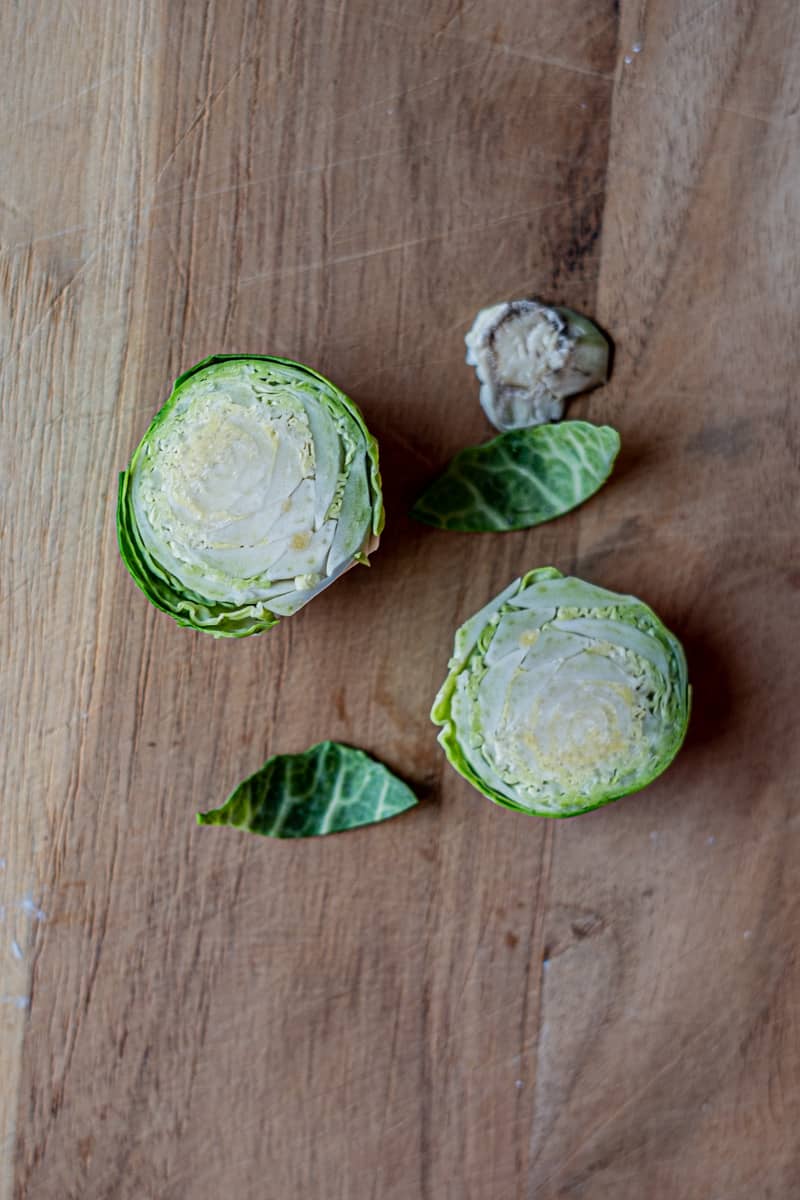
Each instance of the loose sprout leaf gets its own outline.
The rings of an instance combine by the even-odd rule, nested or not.
[[[621,442],[615,429],[579,421],[566,421],[556,425],[546,425],[509,431],[480,446],[465,449],[456,455],[443,473],[428,487],[411,510],[413,518],[437,528],[466,532],[508,531],[530,527],[562,515],[586,501],[609,478]]]
[[[566,578],[553,568],[540,568],[515,581],[457,631],[448,675],[434,702],[431,718],[442,727],[438,739],[453,767],[493,802],[518,811],[556,817],[576,815],[643,788],[668,767],[683,742],[689,718],[690,694],[685,657],[680,643],[648,606],[632,596],[619,595],[576,578]]]
[[[413,807],[418,802],[412,790],[383,765],[360,750],[327,740],[300,754],[277,755],[269,758],[262,768],[240,784],[220,808],[196,815],[200,825],[226,825],[264,836],[279,838],[300,838],[334,833],[385,820]]]
[[[203,361],[179,377],[165,406],[156,414],[120,480],[117,513],[119,553],[134,580],[150,601],[180,624],[221,637],[242,637],[261,632],[299,609],[353,565],[364,562],[377,545],[384,519],[377,444],[352,401],[328,380],[306,366],[272,356],[218,355]]]

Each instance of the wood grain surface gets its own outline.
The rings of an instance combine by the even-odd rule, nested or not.
[[[2,806],[0,810],[1,1200],[790,1200],[800,1194],[800,818],[798,741],[798,357],[800,194],[800,10],[794,0],[507,0],[502,4],[369,0],[38,0],[4,5],[0,43],[0,371],[2,375]],[[380,553],[268,635],[229,644],[183,630],[148,606],[119,563],[113,525],[117,476],[178,372],[212,351],[272,352],[308,361],[354,396],[381,443],[389,519]],[[552,824],[492,807],[446,766],[427,716],[459,623],[523,570],[547,563],[644,597],[685,640],[696,697],[690,739],[674,767],[645,793],[573,821]],[[588,311],[616,340],[614,379],[571,413],[618,426],[624,446],[615,480],[584,508],[528,534],[442,535],[407,520],[409,501],[455,450],[488,435],[461,339],[479,306],[532,292]],[[307,843],[274,843],[193,823],[270,754],[328,737],[355,742],[396,768],[425,798],[417,810],[386,825]]]

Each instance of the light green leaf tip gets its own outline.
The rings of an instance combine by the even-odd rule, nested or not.
[[[610,475],[620,447],[619,435],[613,428],[580,421],[566,421],[558,424],[511,430],[482,445],[462,450],[416,502],[411,515],[417,520],[440,529],[470,532],[502,532],[532,527],[564,514],[583,503],[603,485]]]
[[[240,784],[220,808],[196,814],[199,825],[226,825],[264,836],[279,838],[303,838],[339,832],[382,821],[413,807],[418,801],[411,789],[384,766],[360,750],[327,740],[301,753],[271,756],[258,771]]]

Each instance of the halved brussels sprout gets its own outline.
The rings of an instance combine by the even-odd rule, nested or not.
[[[449,674],[434,703],[431,719],[443,727],[438,738],[451,764],[489,799],[509,808],[545,816],[570,816],[593,809],[646,786],[669,766],[683,742],[689,718],[690,697],[685,656],[679,642],[650,608],[636,598],[611,592],[549,568],[539,568],[515,581],[457,631]]]
[[[282,617],[295,612],[357,562],[364,563],[377,545],[384,518],[377,446],[355,404],[331,382],[306,366],[271,356],[220,355],[206,359],[179,377],[167,402],[156,415],[120,479],[117,525],[121,556],[136,583],[154,605],[183,625],[221,637],[244,637],[270,628]]]

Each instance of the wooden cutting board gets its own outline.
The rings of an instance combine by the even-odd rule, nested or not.
[[[1,52],[0,261],[3,441],[3,787],[0,814],[2,1200],[549,1200],[748,1200],[800,1196],[800,1068],[798,652],[798,234],[800,230],[800,8],[790,0],[517,0],[480,6],[453,0],[48,3],[4,6]],[[278,352],[324,371],[357,400],[380,440],[390,520],[372,569],[353,571],[312,605],[265,636],[228,644],[182,630],[145,603],[118,561],[113,523],[117,476],[179,371],[213,351]],[[685,640],[696,697],[688,743],[673,768],[645,793],[571,822],[549,823],[492,807],[446,766],[427,716],[459,623],[523,570],[548,563],[646,599]],[[594,314],[617,342],[612,382],[571,412],[619,428],[624,446],[615,480],[582,510],[526,534],[443,535],[407,520],[409,502],[455,450],[488,436],[461,340],[479,306],[531,292]],[[329,737],[359,744],[405,775],[424,797],[419,809],[386,825],[309,843],[275,843],[193,823],[269,755]]]

